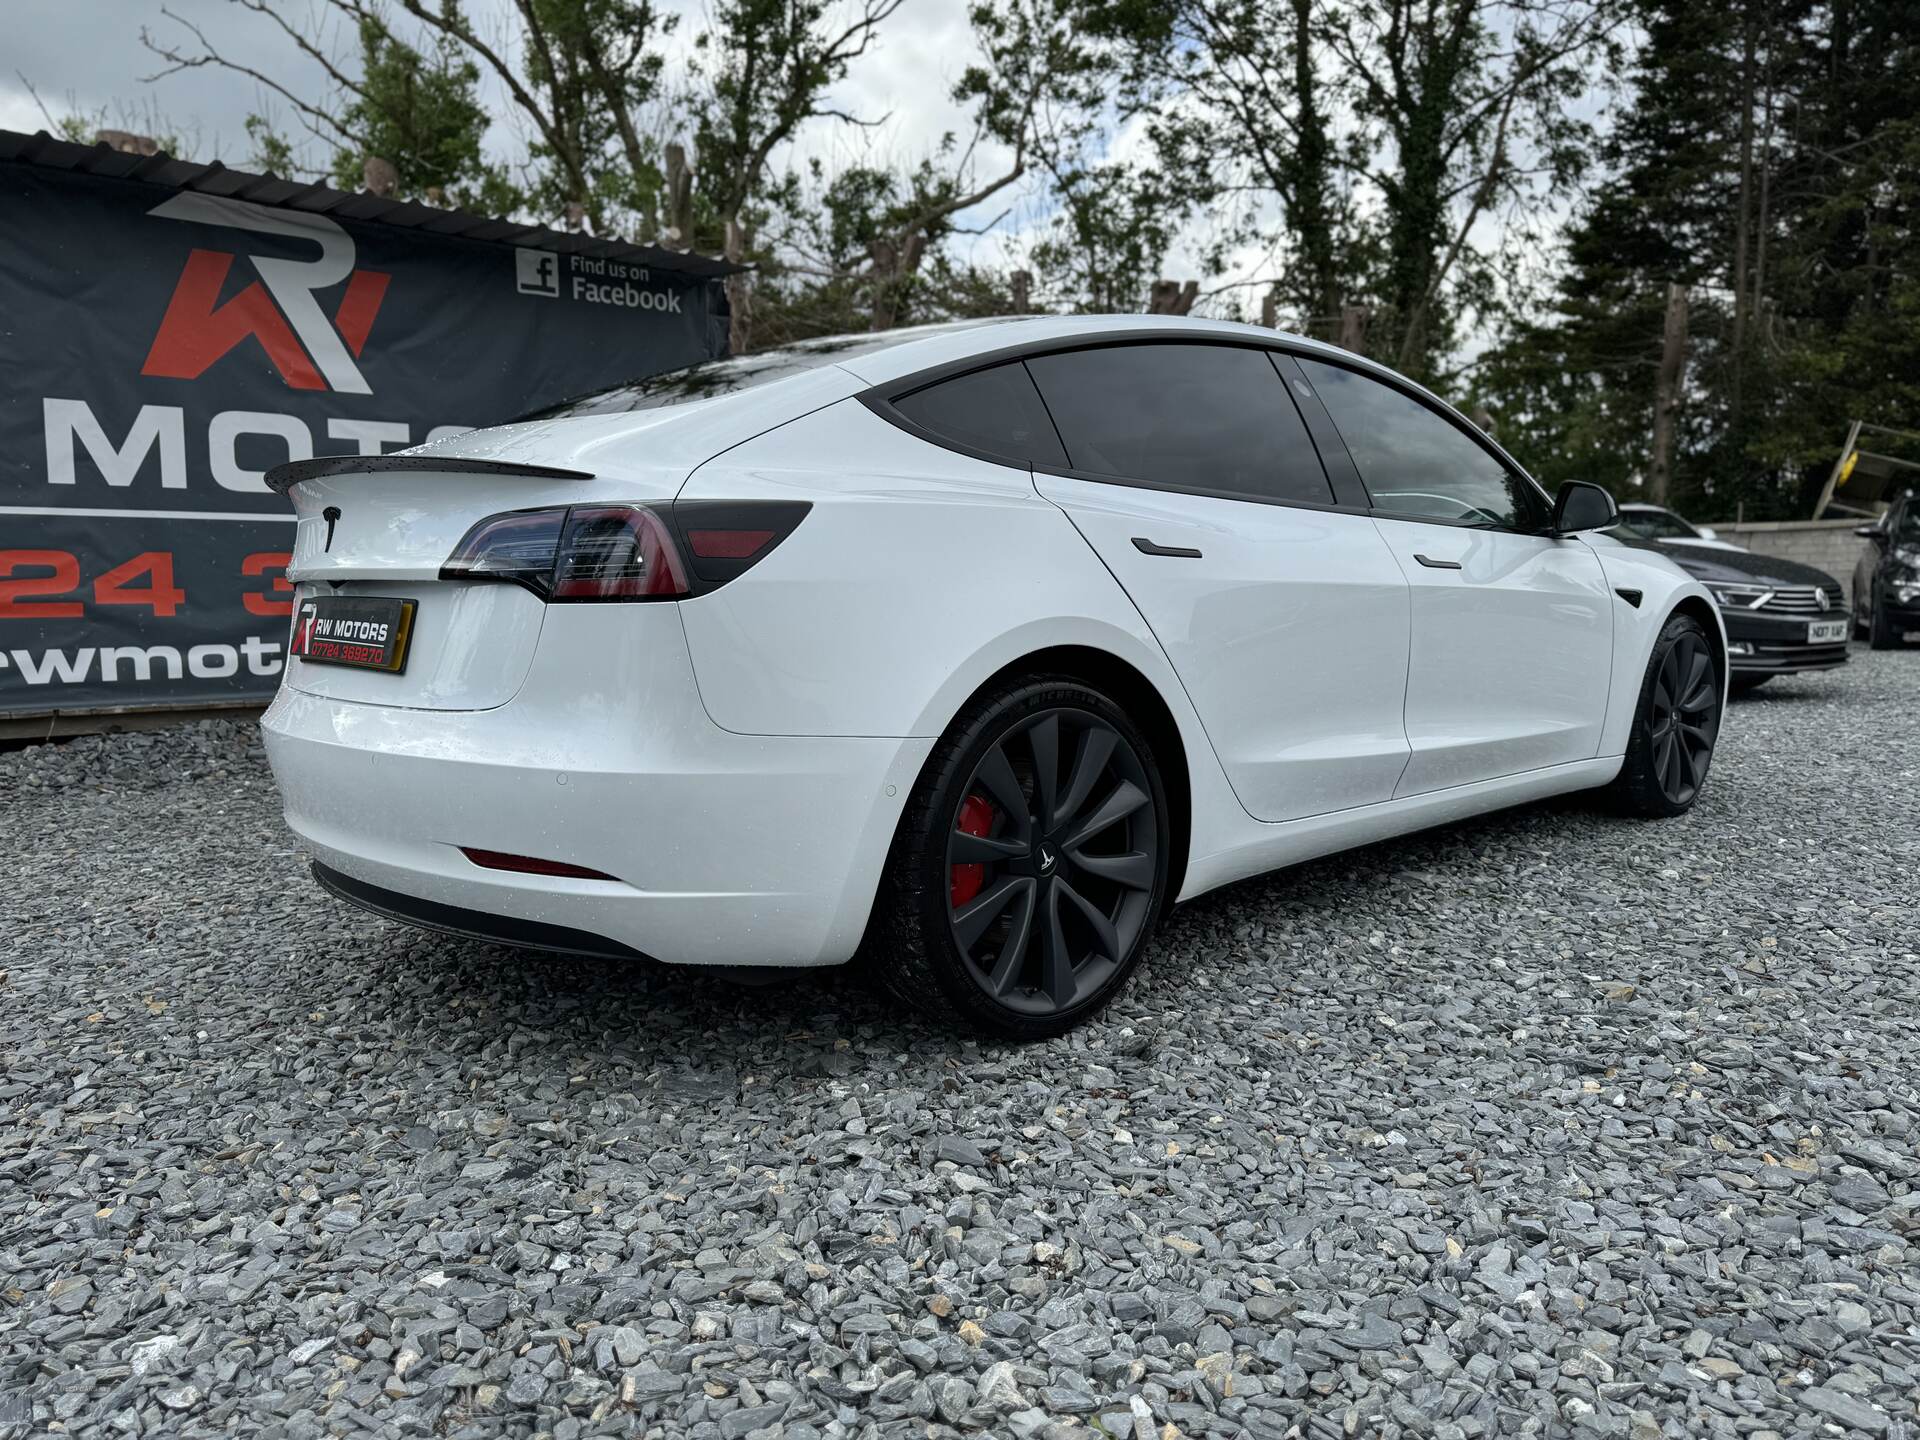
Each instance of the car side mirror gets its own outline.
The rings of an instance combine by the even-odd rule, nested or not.
[[[1605,488],[1588,482],[1568,481],[1560,487],[1553,509],[1551,527],[1556,536],[1609,528],[1620,522],[1620,513],[1612,496]]]
[[[1887,542],[1887,532],[1876,524],[1868,524],[1855,527],[1853,534],[1882,545]]]
[[[1718,537],[1716,528],[1705,526],[1696,526],[1696,528],[1699,538],[1710,540],[1717,540]]]

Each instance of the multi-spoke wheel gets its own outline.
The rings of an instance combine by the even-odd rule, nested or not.
[[[1026,1038],[1058,1033],[1099,1008],[1124,982],[1162,905],[1170,840],[1163,786],[1147,740],[1111,700],[1072,681],[1012,682],[971,705],[936,751],[902,823],[876,925],[877,959],[896,991],[924,1006],[957,1013],[997,1033]]]
[[[1654,647],[1643,684],[1640,703],[1621,773],[1612,786],[1616,797],[1632,812],[1658,816],[1676,815],[1693,806],[1705,782],[1718,732],[1723,697],[1721,677],[1710,640],[1698,620],[1681,614],[1668,621]]]

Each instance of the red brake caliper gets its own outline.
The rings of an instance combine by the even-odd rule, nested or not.
[[[982,838],[990,833],[995,815],[993,806],[979,795],[969,793],[960,807],[956,827],[958,831]],[[952,907],[958,908],[977,896],[984,884],[985,866],[980,863],[964,863],[951,866],[950,894]]]

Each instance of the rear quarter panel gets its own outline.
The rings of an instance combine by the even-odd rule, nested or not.
[[[1191,784],[1195,848],[1213,844],[1212,823],[1245,816],[1170,665],[1138,611],[1063,512],[1036,493],[1030,473],[944,450],[897,429],[854,400],[816,412],[701,465],[682,492],[682,499],[805,498],[815,508],[780,547],[733,584],[680,605],[700,694],[714,723],[742,734],[932,737],[941,734],[967,699],[996,672],[1039,650],[1072,644],[1103,651],[1131,664],[1154,686],[1180,729]]]

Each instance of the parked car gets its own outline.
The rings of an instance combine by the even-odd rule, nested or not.
[[[845,961],[862,946],[897,994],[938,1014],[1015,1038],[1057,1033],[1095,1011],[1121,987],[1167,904],[1279,866],[1521,801],[1597,786],[1638,815],[1675,816],[1695,804],[1707,776],[1724,704],[1725,639],[1708,591],[1663,554],[1600,534],[1619,518],[1604,489],[1571,482],[1553,500],[1475,426],[1411,382],[1342,350],[1256,328],[1186,319],[1049,317],[861,335],[703,365],[389,457],[308,460],[273,472],[297,510],[292,658],[262,727],[289,823],[314,854],[317,880],[341,899],[419,926],[620,960],[806,967]]]
[[[1779,675],[1838,667],[1848,662],[1851,619],[1841,583],[1827,572],[1794,561],[1728,546],[1711,548],[1691,543],[1639,539],[1625,522],[1615,533],[1663,554],[1708,588],[1718,606],[1728,642],[1731,694],[1746,694]]]
[[[1920,495],[1909,491],[1895,499],[1888,511],[1876,522],[1858,527],[1855,532],[1874,543],[1856,565],[1854,576],[1854,632],[1876,650],[1893,649],[1920,629]]]
[[[1643,502],[1627,502],[1620,505],[1621,528],[1639,538],[1673,544],[1742,552],[1742,548],[1719,538],[1716,531],[1710,527],[1694,525],[1666,507]]]

